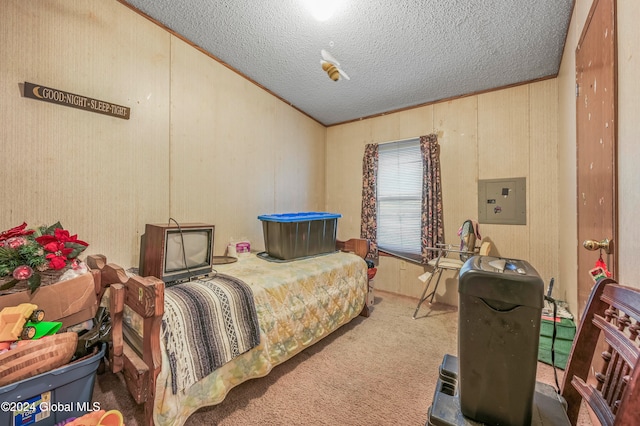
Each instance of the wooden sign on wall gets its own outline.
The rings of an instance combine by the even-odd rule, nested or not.
[[[128,120],[130,117],[130,108],[112,103],[91,98],[27,82],[25,82],[23,93],[24,97],[71,107]]]

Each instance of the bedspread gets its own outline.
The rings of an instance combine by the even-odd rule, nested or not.
[[[238,278],[250,286],[254,294],[256,311],[260,328],[260,345],[230,361],[184,391],[173,395],[168,358],[163,346],[162,369],[158,378],[154,406],[154,420],[156,425],[183,425],[189,415],[201,407],[220,403],[232,388],[249,379],[265,376],[276,366],[318,341],[357,316],[363,308],[367,289],[367,266],[363,259],[353,254],[339,252],[312,258],[283,263],[273,263],[259,258],[253,254],[233,264],[216,266],[219,272]]]

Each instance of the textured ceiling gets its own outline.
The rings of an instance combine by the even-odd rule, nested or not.
[[[303,0],[122,0],[150,17],[324,125],[331,125],[431,102],[557,75],[574,0],[421,0],[390,1],[368,0],[342,0],[334,16],[323,22],[317,21],[306,8]],[[350,78],[333,82],[321,68],[321,48],[329,51]]]

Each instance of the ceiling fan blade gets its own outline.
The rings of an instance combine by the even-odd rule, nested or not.
[[[342,69],[338,68],[338,70],[341,76],[345,78],[346,80],[350,80],[350,78]]]
[[[325,49],[321,49],[321,54],[324,60],[330,62],[332,62],[334,65],[339,66],[340,65],[338,61],[327,51]]]

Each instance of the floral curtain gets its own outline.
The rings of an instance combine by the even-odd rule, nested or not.
[[[377,183],[378,161],[378,144],[366,144],[363,160],[362,206],[361,213],[361,238],[365,238],[369,240],[370,244],[370,248],[366,258],[375,262],[378,260],[377,231]]]
[[[422,204],[421,229],[422,262],[426,263],[436,255],[435,251],[425,249],[428,247],[435,247],[437,243],[442,243],[444,239],[443,211],[441,177],[439,155],[439,145],[435,134],[420,137],[420,145],[423,163],[423,181]]]

